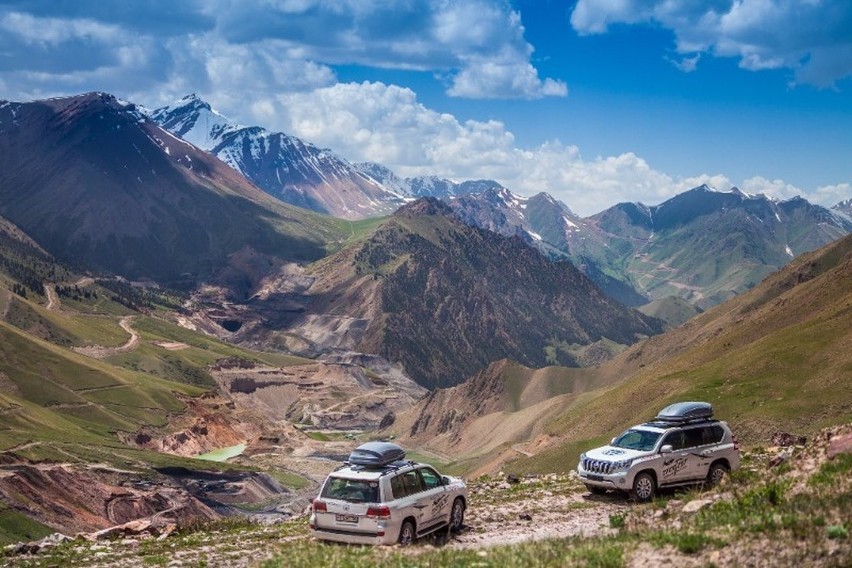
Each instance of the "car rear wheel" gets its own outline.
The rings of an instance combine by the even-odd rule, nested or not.
[[[415,527],[412,521],[406,519],[403,523],[400,529],[400,535],[399,533],[398,543],[403,546],[407,546],[413,543],[416,535],[415,531]]]
[[[722,463],[714,463],[710,468],[708,472],[705,484],[709,487],[715,486],[722,482],[722,481],[728,473],[728,468]]]
[[[450,530],[455,533],[460,531],[463,525],[464,520],[465,508],[464,502],[461,498],[457,498],[453,504],[450,517]]]
[[[654,497],[656,490],[656,484],[652,475],[646,472],[642,472],[635,477],[633,485],[632,495],[637,501],[642,502],[650,501]]]

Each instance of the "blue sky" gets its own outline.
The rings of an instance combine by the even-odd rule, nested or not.
[[[542,0],[394,1],[336,0],[88,1],[0,0],[0,98],[22,100],[100,90],[155,108],[194,91],[234,120],[284,131],[329,148],[354,161],[379,161],[402,175],[433,174],[457,179],[494,178],[521,195],[547,190],[581,214],[592,214],[620,201],[658,202],[703,182],[724,190],[734,184],[751,193],[764,192],[784,200],[797,194],[827,206],[852,197],[852,3],[847,0],[645,0],[584,0],[564,2]]]

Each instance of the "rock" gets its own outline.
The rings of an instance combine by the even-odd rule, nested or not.
[[[106,528],[91,534],[91,537],[95,540],[101,540],[112,539],[116,537],[135,534],[139,534],[151,528],[152,522],[150,519],[141,519],[128,522],[124,524]]]
[[[520,483],[520,478],[516,475],[512,474],[508,474],[506,477],[506,482],[512,484],[516,484]]]
[[[776,467],[782,463],[786,462],[792,455],[792,450],[788,449],[780,452],[770,460],[768,464],[770,468]]]
[[[807,441],[806,437],[778,431],[772,434],[771,441],[772,445],[782,447],[787,447],[797,445],[804,445]]]
[[[35,543],[39,550],[51,548],[55,546],[64,542],[73,540],[73,538],[69,536],[59,533],[54,533],[46,537]]]
[[[708,506],[712,504],[714,500],[712,499],[698,499],[690,502],[683,506],[682,511],[684,513],[695,513]]]
[[[847,453],[852,453],[852,434],[846,434],[846,435],[837,437],[830,442],[827,454],[828,459],[830,460],[834,459],[837,455]]]
[[[521,513],[523,514],[519,514],[519,520],[527,521],[531,521],[533,520],[531,515],[527,513]]]
[[[498,484],[496,488],[498,489],[507,490],[511,488],[511,486],[508,482],[505,482]]]

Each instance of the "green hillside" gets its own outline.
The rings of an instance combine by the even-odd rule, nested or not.
[[[181,410],[183,406],[175,394],[196,395],[201,392],[198,388],[119,368],[104,362],[82,356],[29,335],[4,322],[0,322],[0,377],[4,387],[0,396],[3,410],[0,416],[0,449],[4,450],[35,440],[61,440],[78,439],[90,441],[112,437],[117,430],[132,432],[144,424],[163,425],[169,413]]]
[[[754,445],[766,444],[772,432],[781,430],[809,436],[824,426],[852,422],[852,391],[848,388],[852,377],[852,237],[847,237],[814,253],[804,254],[783,270],[772,275],[752,291],[708,311],[675,330],[635,346],[611,363],[598,369],[602,375],[624,375],[624,381],[567,410],[546,426],[546,432],[560,441],[534,457],[514,462],[511,467],[518,471],[565,471],[574,467],[579,452],[600,443],[632,424],[652,418],[661,407],[678,400],[704,400],[713,403],[717,416],[729,422],[741,440]]]

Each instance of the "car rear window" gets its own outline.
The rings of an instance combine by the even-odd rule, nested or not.
[[[375,503],[379,502],[378,488],[378,482],[374,480],[365,480],[331,477],[326,482],[320,495],[325,498],[350,502],[357,503],[365,502],[370,503]]]

